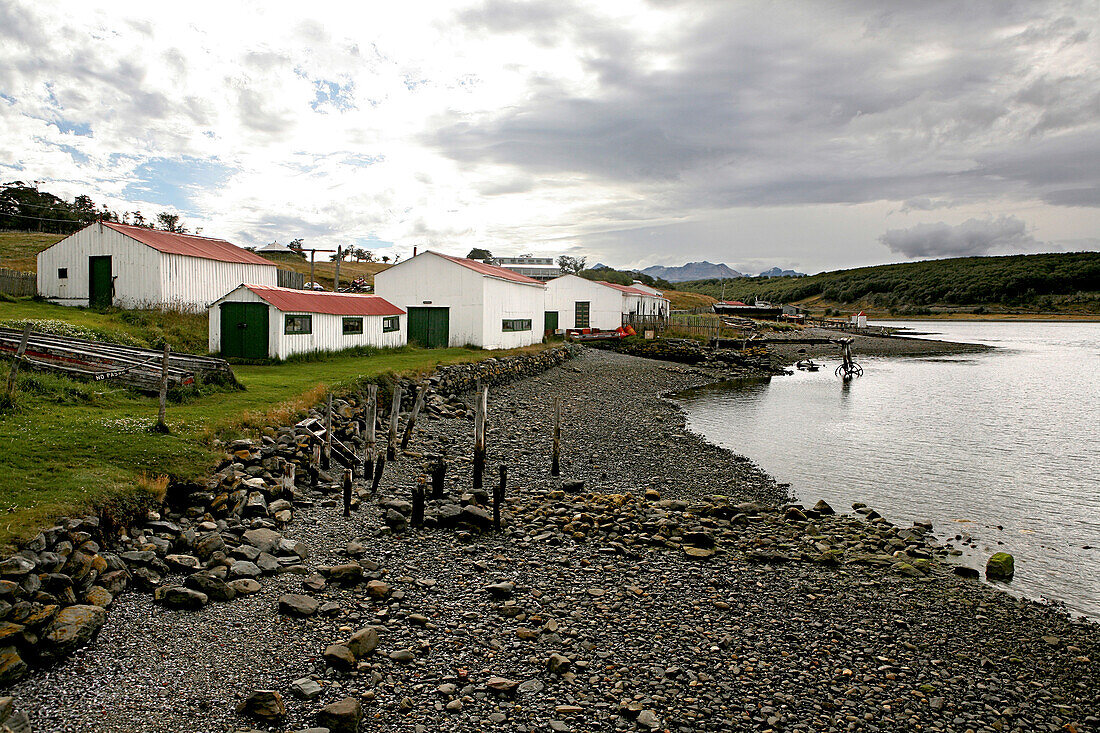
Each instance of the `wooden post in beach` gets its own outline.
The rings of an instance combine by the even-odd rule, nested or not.
[[[343,477],[343,517],[350,517],[351,507],[353,477],[351,469],[345,469]]]
[[[445,456],[440,456],[432,467],[432,498],[436,500],[442,500],[444,497],[444,486],[446,470],[447,469]]]
[[[311,489],[316,490],[319,482],[319,477],[321,454],[320,444],[315,442],[311,448],[311,458],[308,470]]]
[[[554,421],[552,443],[552,452],[551,469],[550,473],[552,477],[558,477],[560,474],[560,443],[561,421],[561,407],[560,396],[555,396],[553,401],[554,413]]]
[[[368,389],[368,395],[365,410],[365,438],[364,479],[369,482],[372,478],[377,447],[376,438],[377,404],[377,398],[378,384],[369,384]]]
[[[412,411],[408,418],[404,433],[402,437],[400,447],[402,451],[406,450],[410,441],[418,415],[424,405],[428,386],[423,384],[419,389],[417,395]]]
[[[499,468],[499,484],[494,488],[493,501],[493,517],[494,527],[496,531],[500,531],[501,527],[501,508],[505,494],[507,479],[507,465],[501,464]]]
[[[418,476],[416,485],[412,491],[412,508],[411,523],[413,527],[421,527],[424,523],[424,517],[426,486],[426,477],[422,474]]]
[[[166,424],[166,405],[170,346],[166,343],[163,347],[163,352],[161,370],[161,378],[159,392],[159,404],[158,419],[155,427],[158,432],[167,433],[169,430]]]
[[[473,489],[477,491],[483,489],[483,477],[486,455],[486,419],[488,390],[486,386],[478,393],[475,412],[475,438],[473,460]]]
[[[325,433],[324,450],[322,456],[322,469],[329,470],[331,463],[331,438],[332,434],[333,414],[332,394],[330,392],[327,397],[327,403],[325,419]]]
[[[20,366],[25,358],[25,353],[31,330],[31,324],[27,323],[24,328],[21,340],[9,371],[7,386],[7,400],[8,404],[14,404],[14,392],[16,383],[16,379]]]
[[[388,460],[396,460],[398,425],[402,395],[402,388],[400,382],[395,382],[393,389],[393,397],[389,419],[390,421],[388,439],[388,444],[386,456]]]
[[[371,493],[376,494],[379,488],[380,482],[383,476],[386,459],[385,453],[379,453],[375,463],[374,474],[371,487]]]
[[[284,460],[282,465],[281,484],[282,491],[284,496],[289,496],[293,495],[295,487],[295,464],[291,461]]]

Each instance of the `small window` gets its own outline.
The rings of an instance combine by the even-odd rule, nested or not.
[[[391,332],[399,330],[399,316],[388,316],[383,318],[383,332]]]
[[[309,315],[286,315],[284,333],[287,334],[312,334],[312,317]]]
[[[344,317],[342,320],[342,329],[344,335],[358,335],[363,333],[363,317]]]
[[[58,268],[58,279],[67,279],[68,275],[68,271],[67,268]]]
[[[502,331],[507,332],[513,332],[528,331],[532,330],[532,319],[504,319],[502,322]]]

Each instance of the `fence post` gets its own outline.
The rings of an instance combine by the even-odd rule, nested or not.
[[[551,476],[556,477],[560,475],[560,441],[561,419],[561,411],[560,396],[554,396],[554,420],[552,444]]]
[[[499,468],[499,484],[494,488],[493,503],[493,517],[494,527],[496,531],[500,531],[501,527],[501,506],[503,502],[505,494],[507,479],[507,465],[501,464]]]
[[[377,400],[378,384],[369,384],[368,389],[368,396],[365,411],[366,433],[365,439],[366,443],[366,450],[364,464],[364,479],[369,482],[372,478],[377,447],[376,438],[377,406]]]
[[[31,325],[28,321],[24,328],[21,340],[9,371],[7,387],[7,400],[8,404],[14,404],[14,391],[19,367],[25,358],[25,353],[31,330]]]
[[[331,391],[327,397],[327,404],[325,422],[325,433],[324,450],[322,456],[322,468],[328,471],[331,465],[331,445],[333,405],[332,395]]]
[[[398,380],[394,385],[393,390],[393,398],[391,406],[387,453],[386,456],[388,460],[396,460],[398,424],[402,395],[402,387]]]
[[[427,389],[427,385],[422,385],[419,390],[412,411],[409,416],[400,446],[403,452],[407,449],[419,413],[424,406]]]
[[[486,453],[485,432],[488,388],[486,387],[478,394],[475,415],[475,439],[473,461],[473,489],[477,491],[483,488],[483,476]]]
[[[155,428],[157,432],[166,433],[170,432],[166,423],[166,403],[169,368],[169,362],[170,346],[166,343],[163,347],[163,352],[161,368],[161,376],[159,394],[159,404],[158,419]]]

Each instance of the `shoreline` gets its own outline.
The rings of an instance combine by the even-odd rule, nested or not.
[[[582,355],[549,371],[490,390],[489,463],[509,465],[510,525],[503,534],[470,534],[441,528],[395,532],[384,524],[386,507],[409,496],[428,454],[447,451],[451,495],[468,491],[470,421],[448,417],[418,425],[413,454],[402,458],[382,482],[382,504],[367,503],[348,520],[338,516],[335,495],[312,497],[284,534],[311,547],[310,566],[358,560],[394,590],[385,600],[331,584],[316,596],[339,605],[338,616],[294,620],[274,614],[278,595],[301,592],[302,577],[282,573],[264,581],[262,592],[192,613],[165,609],[142,592],[120,597],[98,639],[46,675],[37,673],[11,690],[38,730],[143,730],[152,718],[165,730],[223,730],[247,727],[231,709],[254,689],[283,690],[289,717],[277,730],[307,728],[320,705],[351,695],[362,701],[372,730],[479,730],[688,729],[693,730],[822,729],[874,720],[888,730],[929,724],[957,731],[999,723],[1005,730],[1094,729],[1100,692],[1100,627],[950,574],[933,561],[927,574],[907,575],[877,564],[812,562],[801,556],[853,517],[781,515],[782,487],[750,461],[687,431],[683,410],[664,395],[715,382],[714,371],[586,349]],[[365,623],[379,628],[380,651],[351,673],[326,668],[321,651]],[[571,494],[547,475],[551,395],[564,396],[562,480],[586,482]],[[879,558],[903,530],[868,516],[852,525],[853,552]],[[719,554],[695,558],[681,548],[692,531],[712,536]],[[291,681],[312,675],[321,683],[321,697],[306,702],[289,695]],[[711,495],[728,495],[728,504],[761,502],[777,508],[744,509],[741,519],[705,508],[723,505]],[[528,689],[500,694],[487,685],[494,674]],[[494,598],[484,587],[511,583],[507,597]],[[546,667],[556,654],[568,662],[554,672]],[[407,663],[391,655],[411,649]]]

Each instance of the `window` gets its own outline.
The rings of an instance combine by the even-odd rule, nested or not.
[[[342,320],[342,330],[344,335],[358,335],[363,333],[363,317],[344,317]]]
[[[58,268],[58,272],[57,275],[59,279],[67,279],[68,275],[67,268]]]
[[[312,334],[312,317],[309,315],[285,315],[284,334]]]
[[[511,332],[528,331],[532,330],[532,319],[504,319],[502,322],[502,331],[507,332]]]
[[[383,332],[391,332],[399,330],[399,316],[388,316],[383,318]]]
[[[590,327],[590,302],[583,301],[579,301],[575,303],[575,319],[574,328],[580,329]]]

